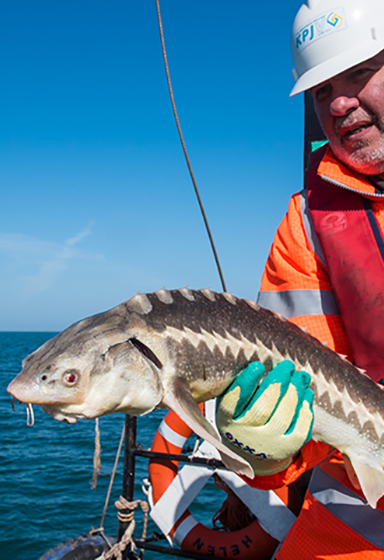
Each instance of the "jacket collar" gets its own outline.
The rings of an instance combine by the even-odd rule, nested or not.
[[[354,191],[372,200],[383,199],[384,201],[384,192],[379,192],[371,182],[363,175],[349,169],[336,159],[330,147],[328,147],[317,169],[317,173],[321,178],[341,187]]]

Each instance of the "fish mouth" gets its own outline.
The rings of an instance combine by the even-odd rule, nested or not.
[[[43,406],[42,407],[43,411],[52,417],[56,420],[69,424],[73,424],[77,422],[77,417],[69,414],[64,414],[53,406],[45,405]]]
[[[69,415],[65,415],[58,410],[51,406],[42,406],[43,410],[49,415],[53,417],[53,418],[57,420],[62,421],[68,424],[73,424],[77,422],[77,417]],[[26,406],[27,420],[27,426],[32,427],[34,424],[34,415],[32,403],[21,401],[17,401],[21,404],[23,404]],[[13,410],[15,410],[14,404],[16,399],[17,398],[13,397],[11,404]]]

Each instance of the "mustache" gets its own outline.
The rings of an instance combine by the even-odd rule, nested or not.
[[[334,128],[336,133],[339,133],[342,128],[354,126],[354,124],[358,125],[362,122],[369,125],[369,124],[376,125],[382,131],[382,125],[379,120],[377,116],[373,113],[369,111],[360,111],[358,112],[353,112],[345,116],[341,117],[337,117]]]

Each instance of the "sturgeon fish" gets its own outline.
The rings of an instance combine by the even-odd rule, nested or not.
[[[174,410],[198,435],[214,445],[218,449],[225,464],[235,472],[254,478],[253,470],[244,458],[228,449],[202,414],[197,404],[221,395],[239,373],[252,361],[260,360],[268,371],[282,360],[291,360],[297,369],[307,371],[311,377],[311,387],[315,393],[313,438],[336,448],[349,457],[368,502],[373,508],[384,493],[384,404],[382,388],[342,357],[292,323],[251,301],[240,299],[228,293],[216,293],[208,289],[196,290],[185,289],[168,291],[163,289],[147,294],[137,294],[129,300],[112,309],[77,322],[43,345],[24,360],[22,372],[8,385],[8,392],[21,402],[42,405],[44,410],[56,419],[72,423],[78,418],[92,418],[116,412],[140,415],[148,413],[156,407],[167,407]]]

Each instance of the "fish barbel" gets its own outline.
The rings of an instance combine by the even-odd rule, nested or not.
[[[115,412],[143,415],[158,407],[171,407],[199,436],[216,446],[228,468],[253,479],[253,470],[244,458],[225,447],[214,429],[201,413],[197,403],[220,396],[239,373],[252,361],[259,360],[270,370],[282,360],[291,360],[297,369],[309,372],[314,393],[314,415],[313,438],[336,448],[349,457],[368,502],[373,508],[384,493],[384,401],[381,387],[342,357],[292,323],[250,301],[237,298],[229,293],[184,289],[169,291],[162,289],[150,294],[139,294],[110,310],[80,321],[47,342],[24,360],[22,372],[8,385],[8,392],[21,402],[42,405],[46,412],[58,420],[73,422],[78,418],[93,418]]]

